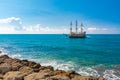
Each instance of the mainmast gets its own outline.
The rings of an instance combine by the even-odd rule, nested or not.
[[[81,23],[81,34],[83,31],[83,23]]]
[[[77,29],[78,24],[76,19],[76,34],[78,29],[78,27]]]
[[[72,33],[72,21],[70,24],[70,33]]]

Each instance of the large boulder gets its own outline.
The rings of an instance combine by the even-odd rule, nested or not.
[[[23,73],[25,75],[31,74],[33,71],[33,69],[29,67],[25,66],[22,67],[18,70]]]
[[[50,71],[54,71],[54,68],[51,66],[41,66],[40,69],[41,70],[49,69]]]
[[[35,72],[39,72],[39,68],[42,66],[40,64],[32,61],[29,61],[29,65],[28,66],[32,68],[34,71]]]
[[[2,63],[0,66],[0,72],[1,74],[5,74],[7,72],[12,70],[12,68],[10,64],[6,63]]]
[[[55,70],[54,73],[54,75],[61,75],[68,76],[67,72],[62,70]]]
[[[22,64],[19,62],[12,62],[12,66],[11,64],[12,68],[12,71],[18,71],[21,66],[22,68]]]
[[[71,79],[67,76],[63,75],[56,75],[55,76],[51,76],[51,77],[47,79],[49,80],[69,80]]]
[[[0,55],[0,63],[4,62],[5,59],[9,59],[10,58],[6,55],[2,55],[1,57]]]
[[[3,79],[6,80],[24,80],[24,74],[18,71],[10,71],[12,72],[8,72],[4,75]]]
[[[47,80],[47,78],[49,78],[49,77],[54,75],[50,72],[45,70],[44,70],[40,71],[39,73],[35,73],[29,74],[29,75],[24,77],[24,80],[43,80],[41,79],[46,80]],[[49,80],[49,79],[48,79],[48,80]]]
[[[70,80],[99,80],[101,79],[90,76],[76,76]],[[103,80],[102,78],[101,80]]]
[[[29,65],[29,61],[27,60],[21,60],[21,64],[24,66],[28,66]]]

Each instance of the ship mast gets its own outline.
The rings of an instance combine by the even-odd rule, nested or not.
[[[81,34],[83,31],[83,23],[81,23]]]
[[[76,19],[76,34],[78,29],[78,27],[77,29],[78,24]]]
[[[72,21],[70,24],[70,33],[72,33]]]

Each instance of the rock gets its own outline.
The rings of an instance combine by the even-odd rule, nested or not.
[[[21,66],[22,68],[22,64],[18,62],[12,62],[12,70],[14,71],[18,71]]]
[[[76,76],[82,76],[74,71],[68,71],[67,74],[70,78],[70,79]]]
[[[29,75],[24,77],[24,80],[43,80],[41,79],[46,80],[47,80],[47,77],[48,79],[51,75],[52,76],[54,75],[50,72],[45,70],[40,70],[42,71],[38,73],[34,73],[30,74]]]
[[[13,59],[9,58],[7,58],[2,61],[5,63],[12,64]]]
[[[54,73],[54,75],[61,75],[68,76],[67,72],[66,72],[62,70],[55,70]]]
[[[4,80],[24,80],[24,74],[18,71],[10,71],[12,72],[7,72],[4,76]]]
[[[5,59],[9,59],[10,58],[6,55],[2,55],[1,57],[0,55],[0,63],[4,62]]]
[[[56,75],[51,77],[48,79],[55,80],[69,80],[71,79],[67,76],[63,75]]]
[[[70,80],[99,80],[99,78],[97,78],[90,76],[76,76]]]
[[[29,61],[27,60],[22,60],[21,63],[23,66],[28,66],[29,65]]]
[[[6,72],[11,71],[12,68],[10,64],[6,63],[2,63],[0,66],[0,72],[1,74],[5,74]]]
[[[41,66],[41,65],[35,62],[31,61],[29,61],[29,65],[28,66],[32,68],[40,68]]]
[[[33,71],[33,69],[29,67],[25,66],[22,67],[18,70],[23,73],[25,75],[31,74]]]
[[[48,70],[54,71],[54,68],[51,66],[42,66],[41,65],[40,70],[50,69]]]
[[[3,75],[1,73],[0,75],[0,79],[3,79]]]

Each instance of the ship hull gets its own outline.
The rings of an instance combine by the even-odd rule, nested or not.
[[[69,34],[69,38],[86,38],[86,33],[84,32],[85,33],[73,34]]]

